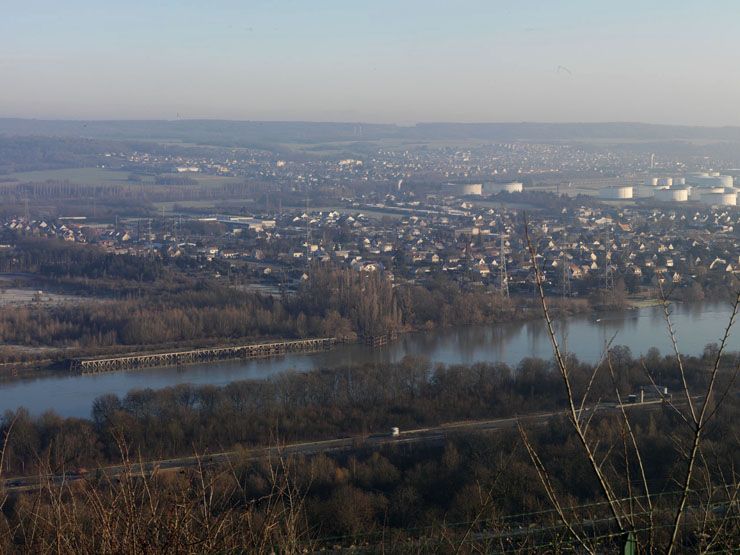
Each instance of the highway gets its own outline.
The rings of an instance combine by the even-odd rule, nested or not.
[[[0,481],[6,493],[17,493],[38,489],[49,483],[59,486],[73,483],[101,473],[112,479],[130,470],[134,475],[150,475],[155,472],[177,472],[200,465],[212,466],[234,461],[238,458],[239,462],[262,460],[279,456],[286,457],[299,455],[306,456],[364,448],[380,447],[386,445],[402,445],[441,442],[448,436],[456,433],[489,432],[514,428],[518,424],[535,425],[544,423],[553,416],[566,416],[566,411],[551,411],[498,419],[454,422],[431,427],[403,430],[396,437],[389,432],[334,439],[295,443],[237,451],[230,451],[136,463],[128,465],[111,465],[83,473],[71,472],[55,475],[12,477]],[[624,405],[625,410],[657,410],[662,404],[661,399]],[[601,403],[584,409],[589,414],[592,410],[617,412],[621,409],[617,403]]]

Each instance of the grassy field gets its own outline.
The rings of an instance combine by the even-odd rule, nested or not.
[[[232,208],[237,209],[245,206],[249,206],[254,203],[254,199],[245,198],[243,199],[229,199],[221,200],[217,199],[211,200],[195,200],[175,201],[153,202],[152,205],[158,211],[163,209],[167,212],[176,212],[178,208],[183,209],[202,209],[205,211],[213,212],[217,207]]]
[[[83,185],[119,185],[128,183],[127,179],[129,174],[128,172],[116,171],[103,168],[73,168],[69,169],[46,170],[22,172],[11,174],[7,176],[20,182],[44,182],[49,180],[60,181],[68,181],[72,183]]]

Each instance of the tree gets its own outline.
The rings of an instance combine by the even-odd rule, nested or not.
[[[579,395],[574,385],[572,368],[562,353],[553,327],[535,247],[525,218],[525,236],[535,274],[538,295],[557,367],[567,396],[568,422],[588,464],[590,477],[597,484],[618,534],[631,543],[635,539],[649,551],[660,550],[669,554],[682,549],[682,536],[690,498],[707,517],[698,525],[703,542],[704,551],[723,542],[723,528],[728,524],[727,515],[709,519],[717,494],[734,504],[740,487],[734,470],[719,473],[725,482],[717,484],[707,462],[711,457],[711,452],[703,448],[708,424],[716,417],[724,402],[728,389],[718,394],[716,389],[728,340],[740,307],[740,291],[736,292],[731,315],[715,356],[710,359],[703,388],[698,396],[690,390],[688,374],[678,346],[670,315],[669,300],[661,285],[660,290],[665,323],[673,345],[677,371],[681,386],[681,405],[667,398],[663,400],[687,426],[676,436],[681,464],[677,468],[676,480],[679,487],[672,497],[656,497],[650,486],[644,463],[645,446],[640,445],[616,383],[614,368],[608,345],[604,359],[615,387],[623,431],[624,451],[618,463],[611,451],[604,451],[604,434],[594,421],[595,410],[586,412],[592,386],[602,366],[595,367],[585,390]],[[546,460],[538,452],[524,428],[519,428],[532,463],[549,500],[575,542],[588,552],[594,553],[599,549],[574,516],[565,507],[562,493],[558,491]],[[633,468],[636,475],[633,484],[633,477],[619,470]],[[732,370],[731,386],[740,367],[737,363]],[[646,375],[655,386],[655,376],[646,368]],[[666,528],[669,534],[660,534]]]

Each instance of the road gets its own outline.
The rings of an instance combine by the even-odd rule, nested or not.
[[[392,436],[391,432],[326,440],[294,443],[264,448],[256,448],[244,451],[231,451],[167,459],[124,465],[112,465],[84,474],[72,472],[66,474],[7,478],[1,482],[7,494],[35,490],[49,483],[59,486],[73,483],[85,479],[88,475],[102,473],[113,479],[129,470],[135,475],[149,475],[155,472],[176,472],[202,465],[218,465],[234,460],[237,456],[240,462],[261,460],[282,456],[305,456],[364,448],[380,447],[391,444],[398,445],[441,442],[449,435],[466,432],[489,432],[513,428],[519,423],[530,425],[544,423],[553,416],[566,415],[566,411],[551,411],[498,419],[455,422],[437,426],[399,431],[399,436]],[[655,400],[636,404],[622,405],[627,410],[657,410],[663,401]],[[583,409],[589,414],[592,410],[615,412],[621,410],[617,403],[602,403]]]

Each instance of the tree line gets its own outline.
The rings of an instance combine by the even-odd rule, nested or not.
[[[111,394],[96,399],[89,419],[66,419],[49,412],[34,418],[24,410],[6,413],[0,427],[0,438],[14,420],[14,430],[4,459],[7,473],[34,473],[41,453],[57,471],[70,465],[91,466],[117,461],[119,436],[123,435],[133,450],[147,458],[170,457],[190,452],[195,447],[198,451],[230,449],[236,445],[264,445],[278,437],[283,441],[326,438],[387,430],[394,426],[409,428],[452,420],[500,417],[564,408],[566,400],[553,361],[527,358],[514,368],[504,364],[481,363],[470,366],[432,366],[424,359],[408,358],[399,363],[316,370],[305,373],[285,373],[265,381],[237,381],[222,387],[184,384],[160,390],[133,390],[121,398]],[[682,385],[675,371],[675,359],[654,352],[635,360],[627,348],[616,347],[612,355],[616,384],[603,368],[591,385],[593,398],[614,399],[615,385],[625,397],[650,381],[645,374],[645,366],[671,390],[678,390]],[[708,361],[714,351],[709,347],[703,356],[686,358],[684,363],[690,386],[702,383]],[[570,359],[576,391],[588,387],[593,366]]]
[[[146,257],[110,254],[101,249],[40,240],[29,240],[13,253],[0,254],[0,271],[32,272],[46,279],[49,286],[102,295],[106,300],[69,302],[52,305],[34,304],[0,311],[0,341],[11,345],[67,348],[67,355],[108,351],[117,347],[176,346],[208,345],[217,342],[250,341],[263,338],[335,337],[341,340],[380,336],[409,330],[497,322],[527,317],[529,313],[497,293],[481,289],[462,290],[458,284],[441,279],[422,284],[395,285],[386,274],[379,272],[359,272],[346,268],[313,266],[296,293],[279,297],[239,290],[217,280],[191,277],[189,261],[156,256]],[[19,360],[19,353],[6,346],[0,354],[4,361]],[[563,301],[563,307],[575,304]]]

